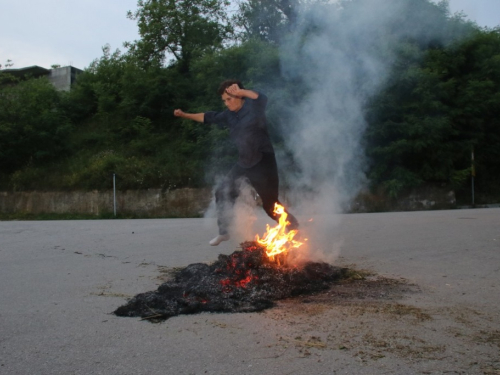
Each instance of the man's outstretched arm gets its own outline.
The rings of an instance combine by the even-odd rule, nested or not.
[[[184,118],[203,123],[204,121],[204,113],[187,113],[183,111],[180,109],[176,109],[174,112],[174,116]]]

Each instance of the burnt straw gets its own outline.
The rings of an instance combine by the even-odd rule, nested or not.
[[[255,242],[243,242],[240,249],[229,255],[219,255],[218,260],[211,264],[195,263],[177,271],[172,279],[159,286],[157,290],[139,294],[114,311],[117,316],[132,317],[139,317],[153,321],[161,321],[180,314],[193,314],[203,312],[257,312],[274,306],[275,301],[295,296],[310,294],[328,289],[333,283],[344,278],[347,269],[333,266],[322,262],[307,262],[299,266],[281,265],[267,257],[265,249]]]

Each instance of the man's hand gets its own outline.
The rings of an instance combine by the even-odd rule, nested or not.
[[[174,112],[174,116],[192,120],[195,121],[203,123],[204,121],[204,113],[187,113],[183,111],[180,109],[175,109]]]
[[[239,88],[240,87],[236,84],[234,84],[226,88],[226,92],[232,96],[241,97],[243,96],[242,93],[243,90]]]
[[[179,117],[185,117],[185,113],[180,109],[175,109],[174,112],[174,116]]]
[[[234,84],[226,88],[226,92],[230,95],[239,98],[244,98],[244,97],[252,99],[257,99],[259,94],[251,90],[243,89],[239,88],[238,84]]]

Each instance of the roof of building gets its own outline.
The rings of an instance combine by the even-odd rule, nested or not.
[[[20,77],[24,76],[29,75],[36,77],[47,75],[49,72],[50,74],[50,69],[48,69],[38,66],[34,65],[29,67],[14,69],[15,68],[4,69],[0,71],[6,73],[7,73],[13,76]]]

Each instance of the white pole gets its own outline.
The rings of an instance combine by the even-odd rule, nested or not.
[[[475,168],[474,161],[474,150],[472,147],[471,156],[471,171],[472,197],[472,207],[475,207],[474,187]]]
[[[116,184],[115,173],[113,173],[113,197],[114,213],[115,218],[116,216]]]

